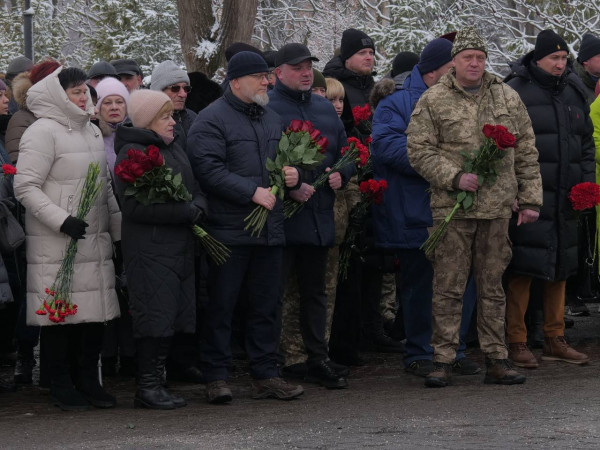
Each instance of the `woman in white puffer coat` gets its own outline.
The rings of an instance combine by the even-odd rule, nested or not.
[[[89,409],[90,403],[98,407],[113,407],[116,399],[104,391],[98,381],[97,364],[102,342],[103,324],[119,315],[119,307],[114,287],[115,279],[112,258],[113,250],[112,243],[120,240],[120,213],[107,176],[106,156],[100,130],[90,123],[93,106],[85,81],[87,75],[78,68],[59,69],[31,87],[27,95],[27,106],[39,119],[26,130],[20,142],[16,176],[14,182],[15,195],[26,209],[27,261],[27,319],[29,324],[43,326],[41,337],[49,364],[51,396],[56,405],[66,410]],[[68,316],[65,322],[57,324],[50,322],[47,317],[34,314],[45,298],[45,289],[51,286],[59,269],[67,243],[72,238],[79,240],[73,275],[72,300],[79,307],[76,315]],[[93,162],[99,162],[102,189],[85,221],[75,218],[89,164]],[[68,353],[66,349],[75,341],[81,343],[77,384],[75,389],[69,373]]]

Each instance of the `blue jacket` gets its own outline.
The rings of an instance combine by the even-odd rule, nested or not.
[[[257,205],[251,200],[258,187],[269,188],[269,173],[265,166],[267,156],[274,160],[282,129],[282,122],[277,114],[256,104],[248,104],[237,98],[228,88],[223,96],[201,111],[196,118],[188,133],[187,152],[195,176],[208,198],[208,215],[206,230],[226,245],[264,245],[279,246],[285,244],[283,221],[282,201],[278,198],[275,206],[268,216],[266,224],[260,236],[256,237],[251,236],[250,230],[244,230],[245,225],[244,218],[248,216]]]
[[[326,157],[320,167],[311,171],[303,171],[303,181],[310,184],[323,172],[326,167],[331,167],[340,157],[340,149],[348,144],[343,124],[337,115],[330,101],[320,96],[311,95],[310,91],[306,92],[289,89],[278,80],[273,90],[269,92],[270,101],[268,107],[280,115],[286,127],[293,119],[308,120],[329,140]],[[335,197],[334,191],[327,185],[317,191],[299,212],[289,219],[285,220],[285,233],[287,245],[296,245],[333,246],[335,235],[333,208]],[[353,169],[350,165],[341,171],[343,182],[347,182],[352,174]]]
[[[388,189],[384,194],[383,205],[372,207],[376,240],[376,246],[387,248],[400,248],[405,249],[418,248],[428,237],[427,227],[432,227],[432,218],[428,191],[429,183],[417,173],[410,164],[407,154],[407,138],[405,133],[413,110],[420,97],[427,89],[416,65],[404,82],[403,87],[380,101],[373,116],[372,149],[372,159],[375,179],[385,179],[388,183]]]

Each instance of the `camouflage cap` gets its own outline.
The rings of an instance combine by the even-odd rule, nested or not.
[[[453,44],[451,55],[453,57],[462,51],[472,49],[483,51],[487,57],[488,51],[487,46],[483,38],[474,27],[467,27],[456,34]]]

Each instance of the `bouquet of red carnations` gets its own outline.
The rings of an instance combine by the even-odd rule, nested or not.
[[[3,163],[1,167],[3,175],[2,179],[3,178],[4,179],[10,176],[14,176],[17,172],[17,171],[16,167],[10,164],[5,163],[4,165]]]
[[[39,315],[49,315],[49,320],[56,323],[64,322],[69,315],[75,315],[77,312],[77,305],[72,303],[71,298],[71,293],[73,280],[74,262],[77,251],[78,240],[71,238],[68,242],[62,262],[56,276],[55,280],[50,287],[45,289],[45,297],[41,306],[35,313]],[[82,190],[81,197],[76,216],[79,219],[84,220],[94,204],[103,184],[98,178],[99,172],[99,163],[95,162],[89,164],[87,173]]]
[[[372,113],[370,105],[368,103],[362,106],[358,105],[352,108],[352,113],[354,121],[354,126],[356,126],[362,134],[367,135],[371,134],[372,130],[372,124],[370,120]]]
[[[309,170],[318,167],[324,159],[329,139],[320,135],[320,131],[315,129],[310,121],[292,120],[288,128],[283,132],[277,148],[275,160],[267,158],[265,166],[269,172],[270,190],[272,194],[278,196],[283,200],[285,184],[284,168],[294,166]],[[259,204],[243,221],[247,222],[245,230],[251,229],[251,236],[259,236],[266,222],[269,210]]]
[[[150,144],[144,151],[132,149],[127,150],[127,159],[123,159],[120,163],[115,166],[115,175],[128,184],[124,195],[132,196],[143,205],[173,201],[192,201],[192,196],[182,182],[182,177],[180,173],[173,175],[172,169],[166,166],[158,148]],[[192,230],[199,239],[201,244],[215,263],[219,265],[224,263],[230,255],[230,250],[223,244],[215,239],[202,228],[197,225],[193,225]]]
[[[368,163],[370,155],[369,149],[361,143],[359,139],[352,137],[347,140],[349,145],[341,149],[341,157],[334,163],[329,172],[324,172],[313,182],[312,187],[316,190],[322,188],[326,183],[329,177],[333,173],[338,172],[349,164],[356,164],[360,167],[364,167]],[[290,218],[304,207],[304,203],[297,202],[291,199],[287,199],[284,203],[284,214],[286,218]]]
[[[495,166],[495,162],[503,158],[507,148],[514,148],[516,143],[516,138],[509,132],[507,128],[501,125],[495,125],[485,124],[482,129],[485,139],[479,150],[470,153],[464,152],[460,152],[465,161],[463,167],[464,173],[472,173],[478,175],[478,183],[480,187],[486,183],[490,186],[494,184],[497,178],[498,174]],[[450,213],[446,216],[442,222],[423,244],[420,249],[424,250],[427,256],[430,257],[439,241],[445,233],[449,222],[461,206],[466,211],[472,207],[476,193],[477,192],[465,191],[460,190],[456,195],[456,203]]]
[[[340,250],[338,277],[341,281],[346,279],[349,265],[352,253],[361,250],[356,247],[356,241],[363,227],[365,217],[367,216],[369,208],[373,205],[380,205],[383,201],[383,192],[387,190],[388,186],[387,181],[383,179],[379,180],[371,179],[360,183],[359,188],[361,195],[361,200],[355,205],[350,214],[348,227],[345,234],[344,240],[340,246]]]
[[[571,202],[574,211],[581,211],[593,208],[600,204],[600,185],[592,182],[583,182],[572,187],[568,197]]]

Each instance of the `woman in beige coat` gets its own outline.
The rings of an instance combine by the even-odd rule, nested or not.
[[[27,95],[27,107],[39,119],[25,131],[21,140],[14,186],[16,196],[26,209],[27,261],[27,324],[43,326],[41,337],[48,361],[52,399],[56,405],[66,410],[89,409],[90,403],[97,407],[113,407],[116,399],[104,391],[98,380],[97,364],[102,343],[103,323],[120,315],[114,286],[115,278],[112,260],[112,242],[120,240],[120,213],[108,180],[106,158],[101,132],[89,120],[93,112],[93,105],[85,82],[86,76],[83,71],[73,68],[60,68],[30,88]],[[34,314],[45,298],[45,289],[51,286],[59,269],[67,243],[71,238],[79,240],[73,275],[72,300],[78,307],[78,312],[59,325],[50,322],[47,317]],[[98,162],[103,186],[94,205],[84,221],[75,217],[88,167],[91,162]],[[69,356],[67,350],[74,343],[80,344],[77,390],[73,385],[69,371]]]

